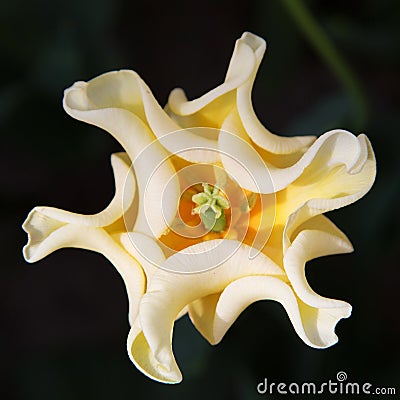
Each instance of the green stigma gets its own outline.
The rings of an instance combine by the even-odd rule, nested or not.
[[[226,219],[224,211],[225,209],[229,209],[229,203],[227,199],[221,195],[218,186],[211,187],[210,185],[203,183],[202,185],[204,190],[203,192],[193,195],[192,200],[197,206],[192,210],[192,214],[198,214],[200,217],[206,229],[216,232],[222,232],[226,227]]]

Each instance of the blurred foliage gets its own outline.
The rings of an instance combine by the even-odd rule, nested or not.
[[[0,398],[17,400],[141,398],[188,399],[257,399],[256,384],[265,377],[276,382],[328,381],[343,369],[353,381],[370,382],[375,386],[392,386],[399,382],[398,244],[399,148],[399,78],[400,2],[393,0],[340,0],[333,2],[307,0],[303,2],[317,30],[309,29],[288,6],[290,0],[247,1],[236,5],[230,1],[174,2],[157,3],[108,0],[19,0],[0,2],[0,124],[2,146],[0,185],[3,214],[1,237],[3,261],[0,297],[2,320],[0,347],[2,359]],[[182,384],[172,387],[152,382],[133,367],[125,352],[125,339],[128,332],[126,299],[122,282],[108,262],[97,255],[77,250],[64,250],[32,266],[25,265],[20,252],[26,238],[19,226],[33,205],[46,204],[81,212],[95,212],[105,207],[112,195],[112,177],[107,158],[120,147],[109,135],[96,128],[74,121],[62,111],[62,90],[78,80],[86,80],[108,70],[127,68],[138,70],[163,104],[170,90],[177,85],[186,88],[190,98],[204,93],[222,80],[236,38],[247,29],[267,39],[268,49],[254,88],[254,105],[261,120],[271,129],[282,134],[319,134],[336,127],[369,134],[378,158],[378,179],[370,194],[356,205],[329,215],[352,238],[356,253],[311,262],[306,271],[312,286],[321,294],[348,300],[354,307],[353,317],[338,324],[339,344],[322,352],[306,347],[297,337],[280,305],[260,301],[244,312],[220,344],[213,348],[204,341],[186,317],[176,323],[174,349],[185,378]],[[325,56],[317,40],[332,49],[349,76],[341,80],[330,58]],[[360,92],[366,118],[357,118],[350,84]]]

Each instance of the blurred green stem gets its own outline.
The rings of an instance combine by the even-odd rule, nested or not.
[[[354,125],[357,130],[361,130],[366,127],[367,119],[367,104],[361,84],[349,66],[309,11],[302,0],[283,0],[283,4],[309,42],[321,55],[343,86],[352,102],[354,107]]]

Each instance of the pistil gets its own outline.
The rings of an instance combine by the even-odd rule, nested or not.
[[[198,214],[200,217],[205,228],[214,232],[220,232],[226,229],[226,218],[224,210],[228,209],[230,208],[229,201],[222,195],[218,186],[211,187],[209,184],[203,183],[203,192],[193,195],[192,200],[197,206],[192,210],[192,214]]]

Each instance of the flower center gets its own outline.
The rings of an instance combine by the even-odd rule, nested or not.
[[[221,186],[225,189],[222,193],[219,185],[201,184],[192,185],[183,192],[180,198],[177,218],[168,231],[158,238],[164,247],[173,251],[180,251],[190,246],[204,241],[224,238],[238,240],[251,245],[257,233],[262,213],[260,195],[242,190],[240,195],[228,184]]]
[[[220,239],[224,238],[229,227],[230,215],[229,202],[224,198],[227,203],[223,203],[223,205],[228,205],[228,208],[223,208],[215,201],[203,198],[197,195],[209,194],[212,198],[213,187],[208,186],[210,192],[206,194],[204,186],[200,184],[196,184],[191,186],[184,191],[180,198],[177,217],[168,231],[159,238],[160,242],[166,247],[175,251],[180,251],[190,246],[207,240]],[[214,193],[218,195],[222,197],[219,193]],[[218,213],[219,219],[216,218]],[[192,200],[194,197],[196,201]]]
[[[193,195],[192,200],[197,206],[192,210],[192,214],[196,214],[200,216],[202,222],[205,228],[214,232],[220,232],[226,229],[226,218],[224,210],[226,210],[230,208],[229,202],[221,193],[217,185],[213,187],[205,183],[202,184],[204,191]]]

